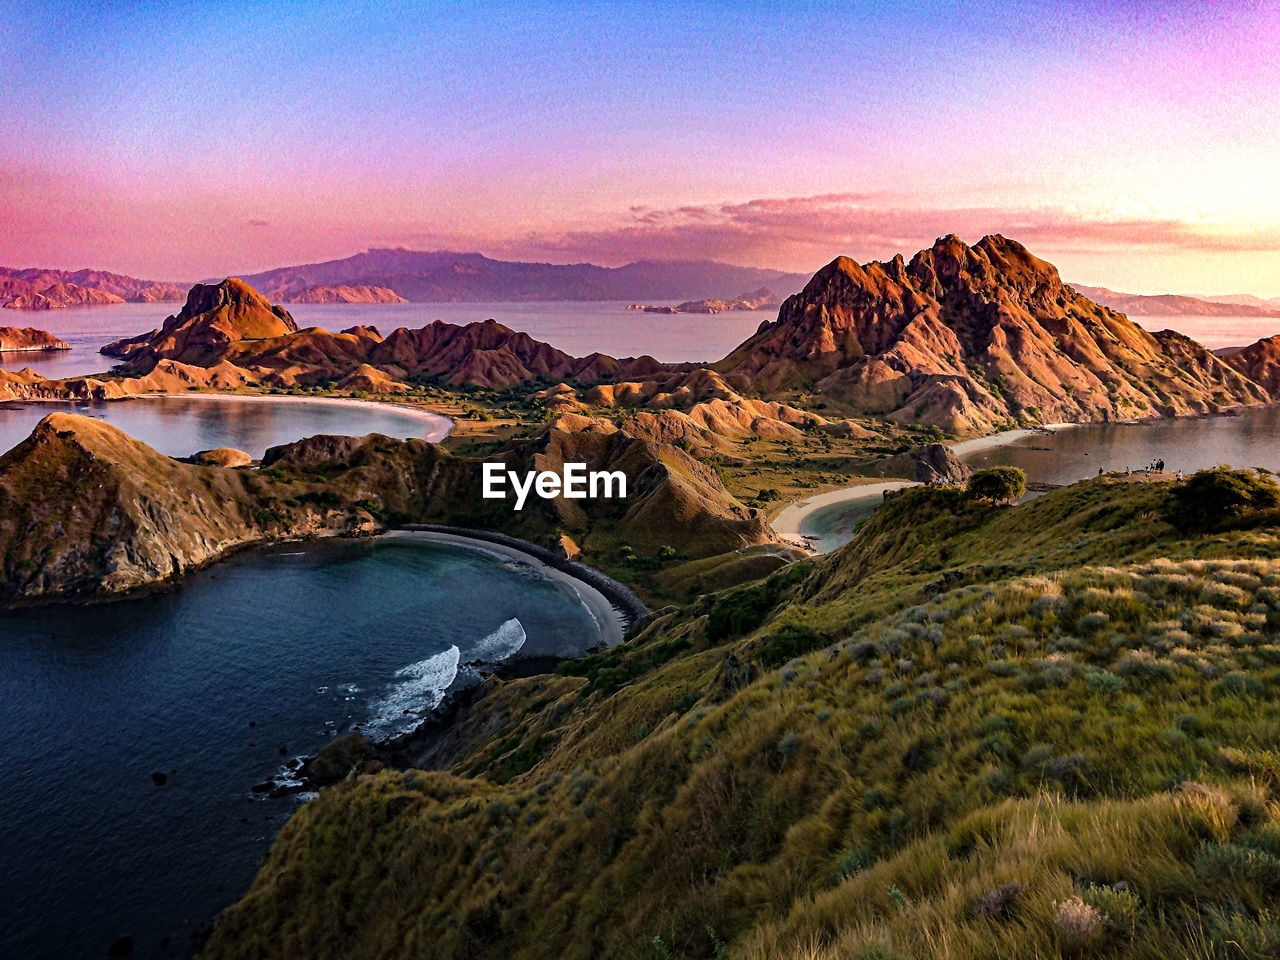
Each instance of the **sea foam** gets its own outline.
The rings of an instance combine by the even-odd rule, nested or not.
[[[493,665],[513,657],[520,651],[527,639],[523,626],[517,618],[511,618],[469,647],[465,667],[459,646],[453,645],[443,652],[397,670],[395,682],[385,696],[372,705],[373,716],[365,725],[365,733],[377,736],[395,736],[409,731],[427,714],[441,703],[450,687],[459,679],[460,671],[465,671],[464,681],[477,680],[485,674],[474,671],[475,666]]]
[[[518,619],[512,618],[501,624],[496,630],[479,641],[468,652],[467,663],[497,663],[511,658],[521,650],[527,638],[523,627]]]
[[[392,735],[402,732],[416,724],[419,717],[438,706],[443,699],[446,691],[457,675],[461,656],[459,648],[454,644],[445,651],[400,669],[395,674],[397,681],[385,697],[373,704],[373,717],[366,725],[366,730],[371,733]]]

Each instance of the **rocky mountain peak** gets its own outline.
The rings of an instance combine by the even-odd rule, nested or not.
[[[1010,238],[990,234],[971,247],[954,234],[942,237],[904,263],[901,257],[862,264],[841,256],[819,271],[799,294],[785,300],[776,319],[714,366],[737,390],[768,395],[800,391],[820,394],[853,412],[933,424],[955,433],[989,430],[1015,422],[1076,421],[1208,412],[1233,404],[1262,402],[1266,393],[1201,347],[1158,338],[1064,285],[1056,268]]]

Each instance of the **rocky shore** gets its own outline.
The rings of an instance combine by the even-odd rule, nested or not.
[[[47,331],[30,327],[22,328],[0,326],[0,352],[24,352],[65,351],[71,349],[70,345]]]

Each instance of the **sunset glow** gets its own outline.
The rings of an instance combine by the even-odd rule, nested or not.
[[[1005,233],[1056,262],[1069,279],[1137,292],[1280,293],[1280,13],[1269,3],[1140,3],[973,4],[645,5],[640,6],[342,4],[12,5],[0,28],[0,264],[95,268],[187,281],[345,255],[373,246],[478,250],[494,257],[616,264],[643,258],[700,258],[808,272],[841,253],[862,260],[912,252],[941,234]]]

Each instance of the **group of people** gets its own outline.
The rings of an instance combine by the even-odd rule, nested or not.
[[[1158,473],[1163,473],[1166,465],[1164,459],[1160,458],[1153,458],[1145,468],[1144,475],[1149,478],[1153,472]],[[1175,481],[1181,481],[1184,479],[1184,472],[1180,469],[1175,472]],[[1124,471],[1124,476],[1131,476],[1133,472],[1130,467],[1126,467]],[[1104,468],[1100,466],[1098,469],[1098,475],[1102,476],[1105,472]]]

